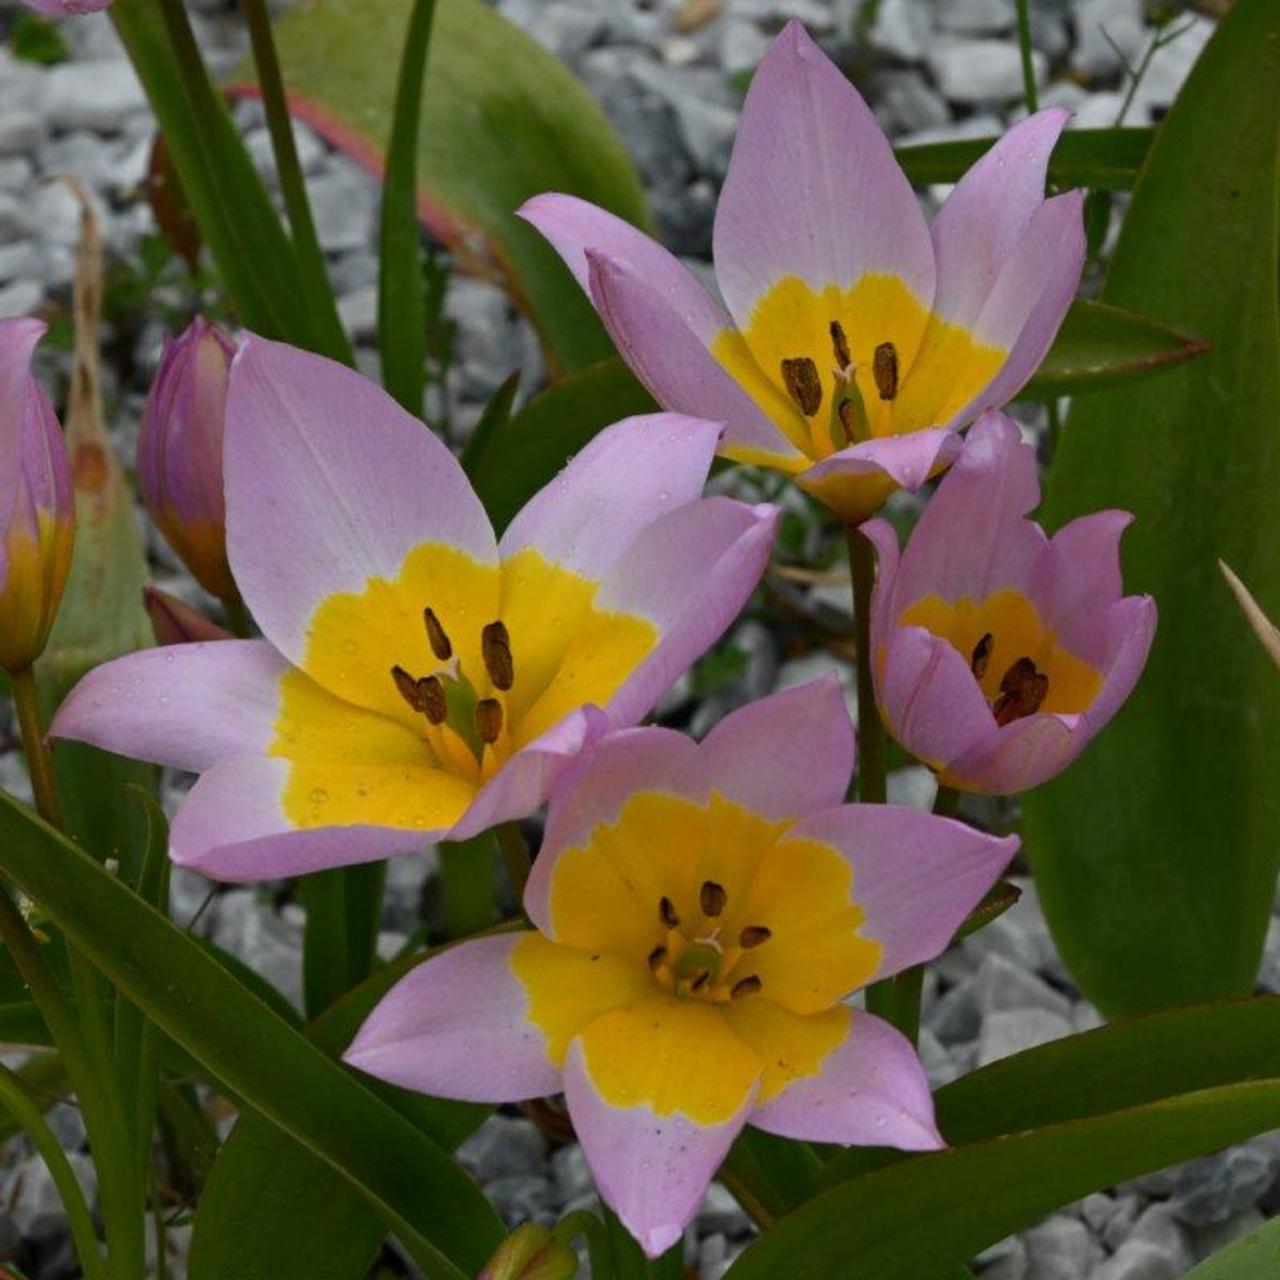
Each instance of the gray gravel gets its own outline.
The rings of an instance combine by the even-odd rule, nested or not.
[[[926,141],[991,133],[1018,117],[1021,89],[1012,0],[882,0],[866,31],[861,0],[499,0],[498,7],[574,68],[601,100],[640,170],[666,243],[704,271],[716,194],[729,155],[745,78],[787,16],[800,16],[831,51],[851,65],[885,127],[900,141]],[[141,90],[103,14],[63,24],[73,60],[48,70],[21,63],[0,47],[0,317],[57,307],[67,300],[79,211],[57,176],[71,171],[91,188],[110,255],[128,261],[154,227],[138,189],[146,172],[151,122]],[[1280,1137],[1270,1136],[1088,1198],[984,1252],[978,1266],[986,1280],[1171,1280],[1279,1208]],[[1017,1051],[1102,1023],[1070,983],[1028,882],[1019,906],[934,965],[927,987],[920,1051],[935,1085]],[[1150,38],[1141,0],[1042,0],[1034,15],[1035,66],[1043,103],[1068,105],[1083,126],[1116,123],[1125,90],[1121,57],[1137,62]],[[358,347],[361,369],[375,375],[377,189],[363,172],[299,125],[296,134],[343,319]],[[590,1175],[576,1145],[552,1151],[528,1119],[504,1112],[487,1121],[460,1153],[509,1222],[546,1220],[595,1202]],[[455,279],[446,308],[457,329],[457,362],[446,393],[449,414],[463,434],[513,366],[522,368],[526,390],[537,386],[542,364],[532,333],[499,290],[483,282]],[[196,930],[246,960],[298,1004],[301,995],[301,909],[277,906],[269,889],[231,889],[208,898],[207,882],[178,869],[173,888],[175,918],[185,924],[204,906]],[[77,1275],[56,1194],[43,1163],[17,1138],[0,1155],[0,1256],[47,1280]],[[663,703],[701,732],[737,703],[830,669],[829,654],[786,657],[777,636],[753,620],[734,631],[743,669],[718,692],[695,703],[688,678]],[[717,1280],[754,1233],[746,1216],[718,1183],[685,1238],[685,1259],[707,1280]],[[435,855],[391,864],[380,949],[390,956],[435,908]],[[125,380],[107,370],[122,451],[130,454],[145,388],[165,331],[150,315],[129,335]],[[1182,38],[1157,54],[1124,119],[1147,124],[1166,110],[1211,28],[1199,19]],[[228,69],[245,51],[244,34],[225,0],[194,2],[197,33],[215,68]],[[95,1182],[77,1112],[63,1104],[50,1115],[92,1200]],[[796,588],[792,604],[837,629],[844,617],[843,587]],[[29,793],[8,713],[0,708],[0,785],[24,797]],[[259,106],[242,102],[234,113],[274,191],[274,166]],[[161,584],[199,601],[199,593],[154,533],[147,539]],[[927,772],[915,768],[891,778],[891,800],[928,806],[933,789]],[[1280,991],[1280,923],[1276,917],[1261,982]],[[171,1232],[170,1276],[181,1276],[188,1228]],[[17,2],[0,0],[0,31]]]

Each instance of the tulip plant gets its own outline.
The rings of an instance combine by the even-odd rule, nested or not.
[[[165,1232],[176,1214],[192,1221],[191,1280],[253,1275],[361,1280],[388,1236],[430,1278],[678,1277],[685,1231],[718,1178],[760,1229],[729,1275],[961,1280],[983,1248],[1088,1193],[1280,1125],[1279,1008],[1252,992],[1277,866],[1272,809],[1280,687],[1216,574],[1219,554],[1251,583],[1250,617],[1277,612],[1274,500],[1280,395],[1276,236],[1280,17],[1269,0],[1238,0],[1159,130],[1071,130],[1067,111],[1034,107],[1000,139],[896,153],[853,84],[796,20],[783,28],[753,76],[715,217],[713,288],[652,237],[627,163],[579,87],[511,80],[524,128],[546,106],[549,135],[508,182],[511,136],[448,152],[449,131],[503,109],[466,78],[433,99],[446,60],[490,39],[537,59],[500,17],[460,0],[385,0],[399,73],[384,131],[370,142],[347,80],[326,101],[306,52],[320,38],[338,61],[364,45],[362,6],[304,8],[272,29],[263,0],[243,0],[289,223],[281,224],[207,74],[180,0],[115,0],[110,13],[153,101],[172,173],[206,244],[231,323],[197,317],[161,354],[137,441],[136,495],[193,580],[191,598],[122,586],[141,565],[129,495],[96,420],[91,290],[80,293],[67,440],[33,370],[42,321],[0,320],[0,647],[35,802],[0,799],[0,941],[16,983],[2,1038],[35,1050],[22,1067],[0,1067],[0,1102],[50,1167],[88,1280],[165,1276]],[[1112,1021],[977,1071],[933,1094],[916,1047],[928,966],[1014,904],[1031,873],[1074,980]],[[493,263],[544,340],[552,384],[518,409],[504,386],[460,453],[428,414],[419,217],[465,261]],[[680,699],[745,611],[779,627],[777,583],[809,573],[788,525],[803,512],[852,605],[836,650],[855,659],[856,706],[834,655],[824,675],[740,705],[694,736]],[[329,290],[287,115],[290,108],[383,171],[379,386],[357,370]],[[169,866],[221,883],[267,883],[305,908],[306,1024],[267,980],[169,920]],[[495,1106],[523,1108],[553,1144],[580,1143],[599,1201],[560,1220],[502,1222],[452,1153]],[[419,859],[438,846],[444,907],[390,960],[375,949],[388,858]],[[96,1217],[43,1113],[61,1095],[81,1107],[100,1187]],[[1077,296],[1113,189],[1136,185],[1100,302]],[[933,812],[887,803],[889,772],[915,763],[933,778]],[[1048,402],[1039,452],[1009,404]],[[207,1152],[214,1104],[239,1118],[210,1164]],[[27,1],[67,20],[108,2]],[[175,803],[152,766],[198,777]],[[1180,831],[1146,804],[1197,802]],[[930,222],[914,187],[950,185]],[[1122,572],[1121,536],[1132,522],[1139,571]],[[145,607],[158,644],[125,638]],[[1222,841],[1203,844],[1202,813],[1220,814]],[[1151,252],[1156,226],[1184,253]],[[1206,582],[1192,609],[1180,583]]]

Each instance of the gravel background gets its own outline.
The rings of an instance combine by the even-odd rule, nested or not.
[[[640,169],[666,243],[697,265],[706,266],[716,190],[724,175],[746,77],[786,18],[796,16],[848,66],[894,139],[918,141],[993,134],[1019,115],[1022,85],[1011,0],[882,0],[871,23],[856,0],[501,0],[500,9],[573,67],[602,102]],[[199,298],[181,271],[155,251],[152,215],[142,195],[153,125],[140,89],[103,15],[62,23],[71,59],[48,69],[17,61],[0,47],[0,316],[66,312],[79,206],[57,176],[71,172],[90,188],[113,265],[108,297],[106,389],[123,458],[131,460],[138,416],[166,326],[181,322]],[[986,1280],[1170,1280],[1280,1208],[1280,1136],[1270,1136],[1088,1198],[985,1252],[978,1267]],[[1025,881],[1017,908],[950,952],[929,975],[920,1051],[935,1083],[1102,1021],[1072,985],[1047,932],[1031,883]],[[1034,0],[1033,36],[1043,105],[1066,104],[1085,127],[1118,123],[1129,87],[1123,61],[1138,62],[1152,37],[1141,0]],[[343,315],[366,371],[376,376],[376,189],[363,172],[300,127],[299,146]],[[590,1176],[576,1145],[551,1151],[532,1122],[514,1113],[493,1116],[463,1148],[462,1157],[509,1221],[544,1220],[595,1202]],[[464,433],[512,367],[522,368],[524,388],[536,389],[542,370],[536,343],[499,289],[459,277],[450,282],[445,313],[455,327],[453,369],[435,404]],[[731,635],[737,662],[711,693],[688,678],[664,702],[662,713],[699,733],[739,702],[802,681],[842,661],[829,650],[796,644],[789,625],[748,618]],[[0,1257],[45,1280],[78,1276],[58,1198],[43,1164],[21,1137],[0,1153]],[[209,902],[196,928],[250,963],[300,1004],[302,909],[266,889],[228,889]],[[706,1280],[717,1280],[754,1230],[730,1196],[716,1184],[685,1240],[686,1257]],[[1125,124],[1153,123],[1166,110],[1212,27],[1193,17],[1180,37],[1155,55],[1126,109]],[[383,926],[387,955],[439,907],[434,855],[392,862]],[[815,583],[775,582],[780,612],[836,638],[849,626],[844,584],[817,574]],[[223,0],[201,0],[193,6],[201,42],[215,70],[230,68],[246,49],[242,26]],[[95,1183],[78,1111],[64,1102],[49,1114],[88,1189]],[[7,706],[0,709],[0,785],[25,796],[28,789]],[[200,604],[199,592],[155,534],[147,534],[158,582]],[[256,158],[270,177],[272,157],[258,107],[240,103],[235,112]],[[933,797],[928,771],[908,768],[891,778],[892,798],[926,807]],[[175,871],[174,916],[185,924],[206,901],[207,882]],[[796,502],[794,544],[820,560],[823,532]],[[1274,919],[1260,987],[1280,991],[1280,925]],[[170,1275],[180,1277],[188,1227],[169,1232]],[[65,356],[51,345],[42,365],[52,384],[65,376]],[[15,18],[14,0],[0,0],[0,32]],[[973,810],[980,820],[1007,822],[1004,810]],[[171,802],[186,783],[169,780]]]

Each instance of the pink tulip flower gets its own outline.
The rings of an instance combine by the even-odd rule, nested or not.
[[[651,1258],[677,1242],[744,1123],[791,1138],[922,1151],[942,1147],[925,1073],[909,1041],[890,1025],[845,1003],[852,992],[938,955],[1017,849],[1016,838],[995,839],[954,821],[892,806],[843,803],[854,760],[854,736],[836,679],[831,677],[748,705],[723,720],[700,745],[673,731],[649,726],[610,735],[561,782],[552,799],[545,839],[526,889],[524,906],[535,928],[463,942],[418,966],[383,997],[345,1054],[346,1061],[384,1080],[436,1096],[507,1103],[561,1092],[601,1194]]]
[[[605,430],[517,515],[500,540],[456,459],[426,427],[370,382],[340,364],[251,336],[233,361],[226,406],[225,471],[229,560],[236,584],[266,638],[175,645],[122,658],[90,672],[61,707],[50,733],[202,774],[172,825],[171,856],[178,862],[231,881],[269,879],[415,851],[435,839],[462,839],[536,810],[571,758],[612,725],[635,724],[737,615],[767,565],[778,509],[700,496],[722,428],[664,414],[626,421]]]
[[[959,444],[955,433],[986,408],[1003,405],[1021,389],[1047,352],[1077,287],[1086,253],[1080,191],[1044,199],[1046,162],[1069,113],[1049,108],[1018,124],[961,178],[930,228],[884,134],[859,94],[793,19],[768,51],[752,81],[714,223],[715,299],[679,260],[625,222],[577,198],[556,194],[538,195],[519,212],[551,242],[589,294],[622,356],[661,405],[728,424],[721,451],[727,458],[782,469],[849,523],[864,520],[899,486],[914,490],[949,463]]]
[[[1148,596],[1123,597],[1118,540],[1132,518],[1126,511],[1102,511],[1072,521],[1050,538],[1027,515],[1041,500],[1035,456],[1012,421],[993,410],[972,429],[959,458],[926,508],[900,558],[896,533],[881,519],[863,527],[879,551],[879,575],[872,606],[872,646],[878,699],[887,727],[904,747],[934,768],[943,784],[966,791],[1006,795],[1033,787],[1063,771],[1124,703],[1143,669],[1156,626],[1156,603]]]
[[[70,567],[75,534],[75,512],[69,465],[59,424],[51,404],[30,373],[33,354],[46,326],[36,319],[0,319],[0,667],[11,672],[29,667],[45,648],[62,597]]]

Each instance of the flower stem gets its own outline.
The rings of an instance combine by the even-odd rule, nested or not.
[[[873,545],[855,526],[849,526],[847,533],[852,584],[857,662],[859,785],[858,798],[865,803],[884,803],[886,796],[886,739],[876,700],[872,663],[871,626],[871,600],[875,579],[875,557]]]
[[[509,879],[518,901],[523,901],[524,892],[531,865],[531,856],[529,847],[516,821],[501,823],[495,830]]]
[[[1024,90],[1024,96],[1028,112],[1033,113],[1038,110],[1038,93],[1036,81],[1030,27],[1029,0],[1016,0],[1017,26]]]
[[[44,1162],[58,1191],[85,1280],[106,1280],[107,1275],[91,1215],[80,1184],[61,1144],[43,1117],[40,1107],[33,1102],[21,1077],[0,1063],[0,1101],[26,1133]]]
[[[262,93],[262,101],[294,247],[296,251],[308,307],[317,326],[324,328],[324,346],[349,364],[353,363],[350,347],[337,313],[294,139],[281,69],[265,0],[242,0],[242,7],[249,32],[253,56]]]
[[[956,815],[961,797],[961,793],[956,789],[939,784],[932,809],[933,814],[945,817],[952,817]]]
[[[11,673],[11,686],[35,801],[38,812],[50,825],[61,826],[62,818],[51,758],[44,742],[39,710],[37,688],[33,668],[29,666]]]

